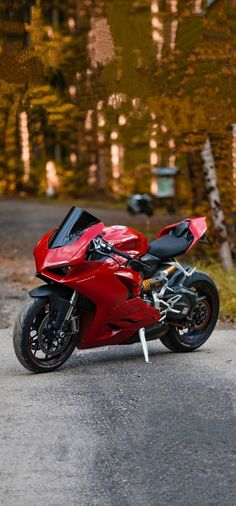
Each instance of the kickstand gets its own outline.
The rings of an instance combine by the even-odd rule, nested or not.
[[[145,361],[146,363],[150,363],[148,351],[148,348],[145,336],[145,329],[143,328],[142,327],[139,331],[139,337],[141,342],[144,355]]]

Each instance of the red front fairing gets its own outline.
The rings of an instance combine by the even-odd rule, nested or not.
[[[34,252],[37,271],[49,279],[74,289],[94,303],[94,312],[81,313],[80,348],[89,348],[112,344],[119,344],[129,339],[142,327],[148,327],[156,323],[160,317],[159,312],[146,304],[140,296],[140,290],[142,278],[139,273],[125,266],[126,260],[119,257],[119,262],[123,265],[118,265],[113,259],[93,260],[86,260],[86,253],[91,240],[102,233],[105,240],[112,243],[118,249],[128,253],[134,257],[143,256],[148,250],[148,243],[146,238],[138,232],[123,226],[106,227],[101,222],[90,227],[79,239],[72,243],[58,248],[49,249],[49,240],[54,231],[47,233],[36,246]],[[70,264],[70,269],[67,274],[61,275],[60,269]]]
[[[71,265],[75,265],[79,262],[83,261],[86,252],[90,241],[103,231],[104,226],[101,222],[89,228],[78,240],[71,244],[68,244],[62,247],[49,249],[49,240],[55,231],[55,230],[46,233],[40,240],[35,247],[34,252],[37,272],[51,274],[48,269],[70,264]]]

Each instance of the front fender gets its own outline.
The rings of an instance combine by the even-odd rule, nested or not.
[[[34,298],[35,297],[48,297],[50,298],[56,296],[54,297],[59,297],[65,299],[70,299],[72,295],[73,291],[72,289],[59,285],[48,285],[44,284],[31,290],[29,293],[30,296]]]
[[[52,320],[54,328],[58,330],[61,328],[70,305],[70,300],[73,290],[67,288],[62,286],[54,286],[42,285],[36,288],[35,288],[28,293],[32,298],[36,298],[41,297],[49,299],[49,304],[50,320]]]

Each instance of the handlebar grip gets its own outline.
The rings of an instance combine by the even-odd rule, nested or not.
[[[112,253],[119,255],[119,256],[124,258],[128,260],[131,260],[132,258],[131,256],[125,253],[121,252],[122,251],[115,249],[117,248],[112,247]]]
[[[144,268],[148,273],[150,270],[150,269],[147,265],[143,264],[143,262],[138,259],[136,259],[127,254],[120,251],[114,248],[112,248],[112,252],[122,257],[123,257],[129,261],[129,266],[133,268],[135,270],[139,272],[143,271]]]

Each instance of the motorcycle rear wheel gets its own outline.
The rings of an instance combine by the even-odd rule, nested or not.
[[[59,339],[54,338],[47,352],[47,341],[44,336],[43,332],[46,327],[49,311],[49,302],[47,298],[38,297],[40,298],[29,298],[25,303],[17,318],[14,328],[13,335],[13,344],[15,353],[20,363],[27,369],[35,373],[46,372],[50,372],[59,368],[69,357],[72,353],[76,345],[78,337],[77,334],[69,335],[62,344]],[[43,337],[40,344],[40,335]],[[41,344],[45,342],[44,346]]]
[[[199,296],[205,296],[205,301],[197,304],[192,310],[192,314],[196,321],[196,324],[194,328],[182,327],[183,328],[171,324],[168,333],[161,337],[160,340],[167,348],[174,352],[191,352],[202,346],[208,339],[212,333],[216,325],[219,314],[219,296],[216,286],[209,276],[204,273],[197,271],[199,272],[194,272],[192,276],[184,282],[184,286],[197,292]]]

